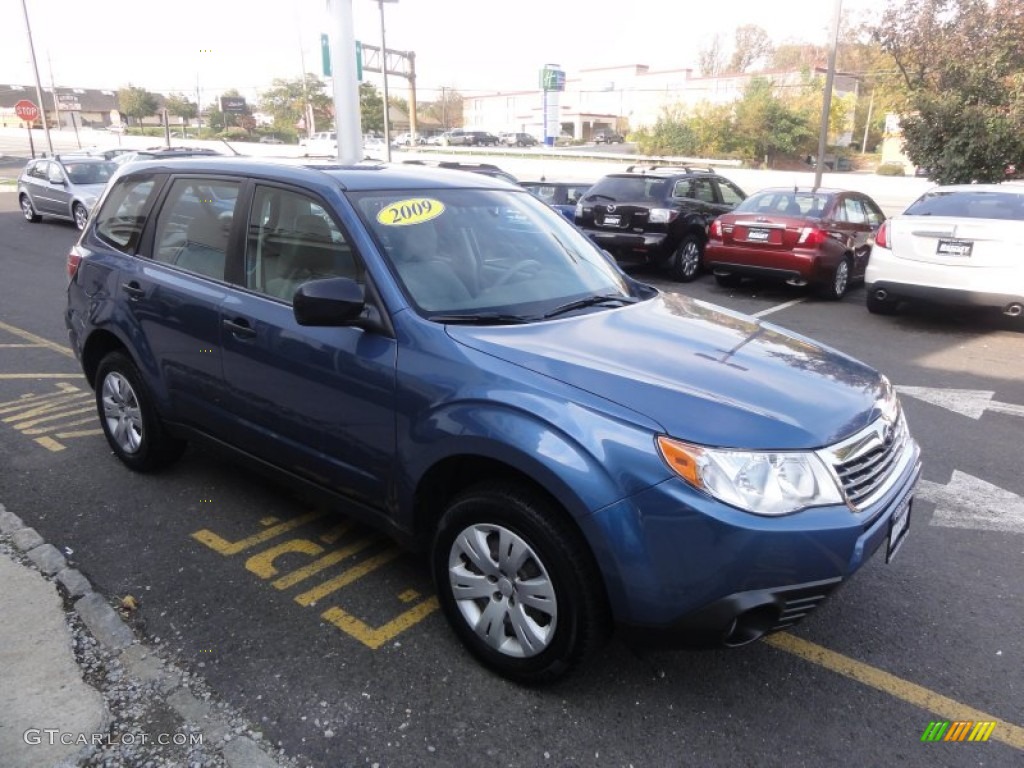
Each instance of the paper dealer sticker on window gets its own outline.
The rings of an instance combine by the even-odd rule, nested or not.
[[[410,198],[392,203],[378,212],[376,218],[379,223],[388,226],[405,226],[417,224],[432,220],[442,214],[445,209],[444,204],[438,200],[426,198]]]

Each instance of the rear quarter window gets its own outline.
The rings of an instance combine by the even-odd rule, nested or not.
[[[117,183],[107,196],[102,207],[96,216],[96,233],[100,239],[119,250],[130,253],[135,249],[145,224],[145,215],[157,185],[154,177],[126,179]]]

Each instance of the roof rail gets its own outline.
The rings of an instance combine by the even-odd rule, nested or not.
[[[699,167],[680,165],[646,165],[637,164],[627,166],[626,173],[644,173],[650,171],[654,172],[659,171],[670,171],[690,173],[699,172],[706,172],[713,173],[714,169],[710,167]]]

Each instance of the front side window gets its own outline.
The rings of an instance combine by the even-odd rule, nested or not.
[[[472,189],[436,189],[428,190],[348,193],[368,229],[372,232],[392,270],[414,305],[427,315],[513,315],[520,319],[535,319],[571,301],[597,296],[631,297],[624,277],[592,242],[556,212],[525,191]]]
[[[64,183],[65,178],[61,167],[56,163],[52,162],[48,164],[47,177],[49,182],[53,184],[60,184]]]
[[[225,280],[226,256],[229,236],[232,226],[240,188],[240,182],[222,180],[181,178],[174,181],[161,209],[157,222],[153,256],[154,260],[173,265],[186,270],[219,280]]]
[[[856,224],[867,224],[867,216],[861,203],[858,199],[851,197],[847,197],[843,199],[841,206],[837,210],[837,218],[841,221]]]
[[[322,205],[305,195],[281,188],[261,186],[257,188],[248,224],[245,264],[245,287],[260,293],[290,302],[299,286],[311,280],[340,277],[363,281],[363,272],[346,237]]]

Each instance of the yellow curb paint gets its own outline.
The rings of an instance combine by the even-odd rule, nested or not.
[[[991,740],[998,741],[1020,750],[1024,750],[1024,728],[1010,723],[889,673],[790,634],[783,632],[767,636],[763,642],[775,648],[792,654],[925,710],[936,714],[944,720],[956,721],[968,718],[973,721],[997,721],[998,725],[992,733]]]
[[[59,353],[68,357],[74,358],[74,354],[71,349],[24,330],[0,321],[0,330],[3,330],[29,342]]]
[[[439,608],[437,597],[431,597],[411,608],[380,627],[374,628],[338,607],[333,607],[322,613],[321,617],[373,650],[377,650],[384,644],[421,621]]]
[[[31,379],[53,379],[57,378],[66,379],[82,379],[85,377],[80,373],[4,373],[0,375],[0,380]]]

